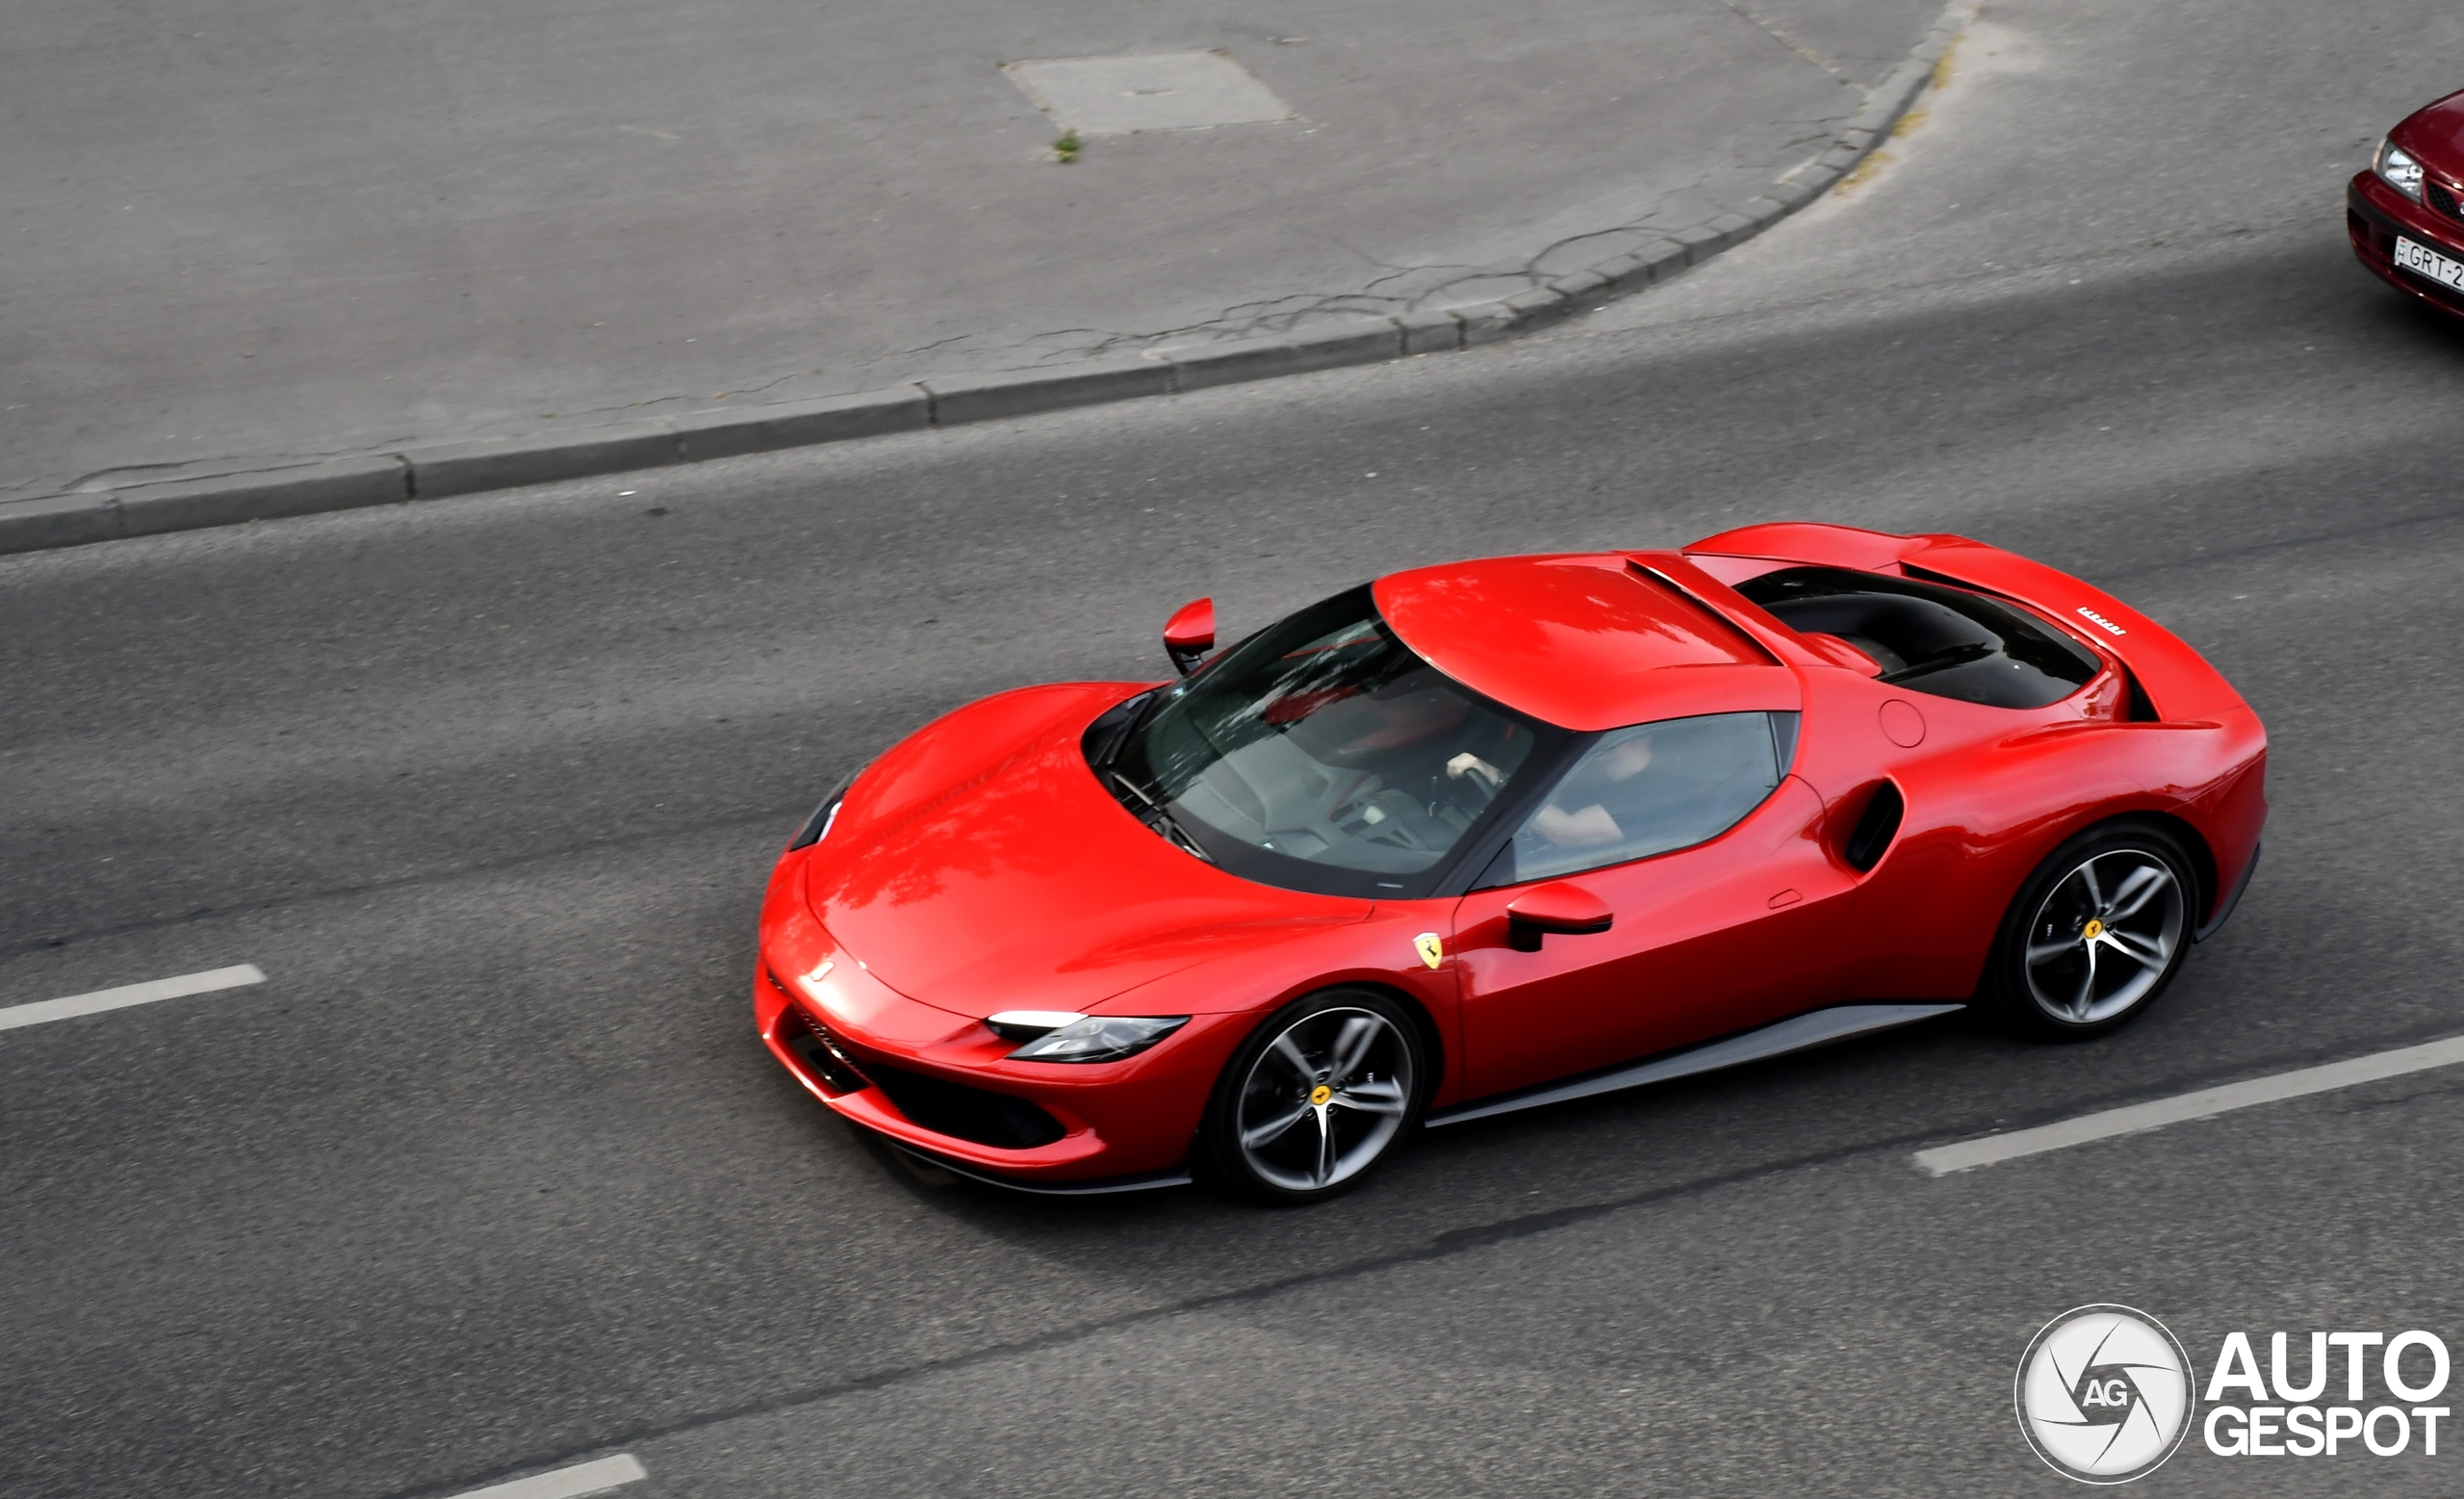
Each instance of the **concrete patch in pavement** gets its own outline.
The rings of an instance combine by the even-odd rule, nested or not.
[[[0,503],[0,555],[407,499],[445,497],[917,428],[1005,418],[1478,345],[1512,337],[1668,277],[1755,235],[1818,197],[1865,160],[1928,87],[1939,84],[1941,66],[1980,0],[1953,0],[1929,31],[1813,162],[1796,168],[1740,207],[1599,263],[1557,273],[1501,300],[1314,323],[1306,330],[1022,370],[926,377],[906,385],[787,406],[697,415],[688,422],[649,421],[569,437],[437,444],[311,469],[198,481],[167,489]]]
[[[1059,126],[1089,136],[1116,136],[1155,130],[1196,129],[1235,124],[1282,122],[1296,117],[1296,111],[1239,63],[1219,50],[1137,56],[1094,57],[1022,62],[1006,65],[1002,71]]]

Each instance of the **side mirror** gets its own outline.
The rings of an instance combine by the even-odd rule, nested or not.
[[[1216,639],[1216,618],[1211,597],[1190,602],[1174,612],[1166,625],[1163,637],[1166,648],[1178,673],[1183,676],[1191,674],[1214,647]]]
[[[1610,930],[1614,915],[1604,902],[1584,889],[1570,882],[1559,881],[1542,885],[1521,894],[1507,905],[1507,946],[1518,951],[1540,951],[1544,935],[1591,935]]]

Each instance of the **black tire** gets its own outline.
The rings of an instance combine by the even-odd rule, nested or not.
[[[1431,1081],[1429,1049],[1413,1017],[1397,1001],[1373,991],[1347,988],[1322,991],[1290,1003],[1263,1021],[1234,1054],[1219,1077],[1201,1126],[1197,1150],[1209,1178],[1238,1195],[1271,1202],[1298,1204],[1322,1202],[1349,1190],[1391,1155],[1415,1132]]]
[[[2171,983],[2187,954],[2203,899],[2193,861],[2176,835],[2152,824],[2126,821],[2101,825],[2075,836],[2047,856],[2022,886],[2006,913],[1989,962],[1979,996],[2003,1023],[2022,1035],[2044,1040],[2083,1041],[2108,1034],[2143,1013]]]

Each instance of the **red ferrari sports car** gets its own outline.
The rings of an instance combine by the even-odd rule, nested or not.
[[[2464,316],[2464,90],[2438,100],[2406,118],[2386,136],[2370,168],[2354,176],[2348,190],[2348,229],[2355,253],[2366,267],[2400,289],[2446,312]]]
[[[1348,1187],[1415,1130],[1729,1066],[1980,1004],[2046,1038],[2099,1036],[2144,1010],[2231,910],[2254,869],[2265,814],[2263,726],[2229,685],[2184,642],[2124,604],[2066,575],[1973,540],[1782,523],[1725,532],[1680,551],[1509,557],[1415,569],[1336,595],[1214,655],[1212,604],[1185,607],[1165,633],[1180,681],[1028,686],[959,709],[884,754],[823,803],[776,866],[761,917],[755,1018],[770,1050],[828,1108],[950,1170],[1033,1190],[1093,1193],[1210,1177],[1266,1199],[1315,1201]]]

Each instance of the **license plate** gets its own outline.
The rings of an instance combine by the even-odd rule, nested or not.
[[[2400,236],[2395,243],[2393,258],[2396,265],[2432,281],[2458,291],[2464,291],[2464,264]]]

